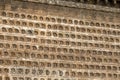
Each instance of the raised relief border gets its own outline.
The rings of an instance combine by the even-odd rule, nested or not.
[[[120,8],[119,10],[120,6],[120,1],[118,0],[13,0],[16,1],[27,1],[41,3],[45,3],[49,4],[62,6],[71,7],[80,8],[91,9],[104,11],[115,12],[120,12]]]

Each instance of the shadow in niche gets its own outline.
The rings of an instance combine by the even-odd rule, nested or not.
[[[120,8],[120,1],[117,1],[116,6],[118,8]]]
[[[108,0],[108,6],[109,6],[113,7],[114,5],[114,0]]]
[[[98,4],[104,6],[106,5],[106,0],[100,0]]]
[[[93,4],[97,4],[97,0],[90,0],[90,3]]]

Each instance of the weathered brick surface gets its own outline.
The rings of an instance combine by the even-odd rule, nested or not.
[[[120,14],[120,10],[117,6],[112,7],[108,7],[97,5],[87,4],[72,2],[68,2],[64,0],[7,0],[0,0],[0,39],[0,80],[120,80]]]

